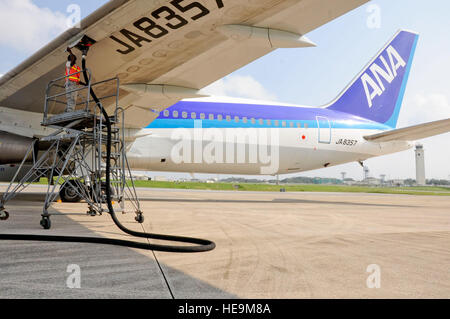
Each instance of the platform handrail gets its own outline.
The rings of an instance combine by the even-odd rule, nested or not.
[[[59,77],[51,81],[47,84],[45,101],[43,122],[45,123],[48,119],[49,111],[49,101],[54,99],[56,103],[57,102],[56,98],[72,93],[81,91],[87,89],[90,93],[91,85],[91,80],[92,78],[91,71],[88,69],[84,70],[80,70],[79,72]],[[50,90],[55,86],[61,88],[65,88],[60,85],[54,84],[65,79],[66,84],[69,78],[75,75],[81,75],[85,70],[88,75],[88,82],[85,86],[61,93],[50,96]],[[89,104],[90,96],[91,95],[87,94],[87,99],[86,104],[85,111],[89,110]]]
[[[91,73],[89,69],[86,69],[88,76],[88,83],[75,89],[67,90],[50,95],[52,89],[57,88],[61,90],[66,88],[59,83],[62,81],[67,81],[69,76],[62,76],[49,82],[46,89],[45,106],[44,105],[43,125],[50,126],[54,126],[59,127],[58,123],[66,123],[68,119],[76,118],[82,116],[88,117],[97,115],[95,106],[91,108],[92,103],[95,102],[91,97],[90,93],[92,89],[106,83],[115,82],[111,88],[113,91],[106,95],[98,97],[98,100],[102,102],[109,99],[115,98],[115,109],[119,105],[120,85],[120,81],[117,76],[112,78],[92,83]],[[81,105],[85,105],[84,108],[69,113],[63,112],[60,114],[52,114],[50,108],[56,105],[67,105],[67,100],[60,98],[79,91],[86,91],[85,97],[83,93],[82,100],[78,99],[75,103],[76,110]],[[69,75],[72,76],[84,72],[83,69],[82,71]]]

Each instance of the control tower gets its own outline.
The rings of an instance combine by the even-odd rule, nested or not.
[[[370,175],[370,170],[368,166],[364,166],[363,168],[364,176],[364,181],[367,181],[369,179]]]
[[[416,165],[416,181],[417,185],[421,186],[425,186],[426,185],[425,166],[425,158],[424,149],[422,144],[417,144],[416,147],[415,151]]]

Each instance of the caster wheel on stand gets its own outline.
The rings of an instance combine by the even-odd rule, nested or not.
[[[1,221],[5,221],[9,219],[9,213],[7,211],[4,211],[0,212],[0,219]]]
[[[137,214],[137,215],[135,219],[138,223],[143,224],[145,220],[145,219],[142,213],[141,213]]]
[[[97,216],[97,212],[91,209],[87,212],[87,214],[88,216],[95,217]]]
[[[51,227],[51,221],[49,217],[43,217],[40,222],[40,224],[45,230],[49,230]]]

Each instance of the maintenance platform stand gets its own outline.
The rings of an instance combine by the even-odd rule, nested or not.
[[[136,222],[143,223],[144,219],[140,206],[129,164],[126,155],[126,150],[124,120],[124,111],[119,105],[119,91],[120,83],[118,77],[99,82],[91,83],[92,76],[89,70],[81,70],[80,75],[87,74],[86,85],[77,87],[71,91],[66,91],[65,84],[69,76],[61,77],[50,82],[47,87],[42,125],[53,131],[50,135],[33,141],[17,172],[0,202],[0,217],[4,220],[8,218],[9,214],[5,209],[5,204],[33,183],[39,182],[44,178],[48,179],[47,191],[40,225],[45,229],[51,229],[50,216],[59,214],[49,212],[49,208],[60,194],[62,201],[71,202],[85,201],[88,206],[88,214],[94,216],[109,212],[107,204],[106,187],[106,171],[108,131],[105,118],[101,111],[104,105],[111,113],[110,120],[112,127],[111,135],[110,178],[110,187],[113,201],[119,206],[122,213],[136,213]],[[68,96],[73,93],[77,95],[75,112],[65,112]],[[16,180],[21,172],[31,161],[32,167],[21,180]],[[93,101],[91,94],[92,89],[105,95],[98,97],[100,105]]]

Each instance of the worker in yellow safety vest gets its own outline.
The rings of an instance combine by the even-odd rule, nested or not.
[[[65,83],[67,104],[66,112],[74,112],[77,104],[78,90],[78,86],[82,83],[80,82],[81,74],[81,68],[76,65],[77,58],[72,52],[70,48],[66,48],[69,53],[68,60],[66,64],[66,74],[65,72],[66,79]]]

